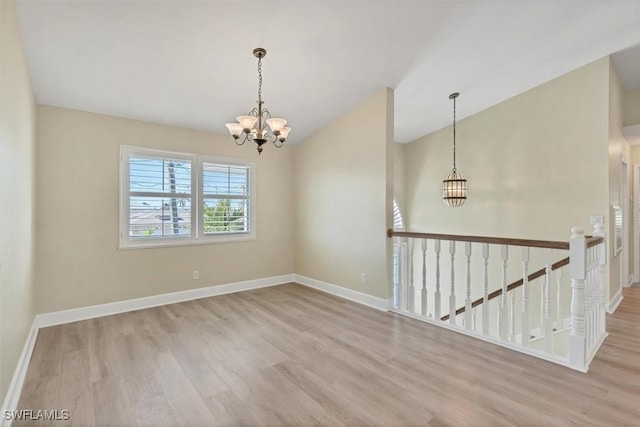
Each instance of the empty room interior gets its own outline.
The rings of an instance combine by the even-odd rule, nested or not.
[[[631,426],[640,420],[640,1],[260,1],[0,0],[0,379],[0,426],[480,426]]]

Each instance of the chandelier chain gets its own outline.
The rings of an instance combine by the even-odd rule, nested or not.
[[[258,97],[259,101],[261,101],[262,87],[262,70],[261,57],[259,57],[258,60],[258,70],[259,78]]]

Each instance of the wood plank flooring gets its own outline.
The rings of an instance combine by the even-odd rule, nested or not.
[[[608,317],[609,335],[587,375],[392,313],[384,313],[295,284],[286,285],[187,302],[40,329],[18,408],[69,410],[69,421],[14,422],[14,426],[32,425],[113,426],[312,426],[627,426],[640,425],[640,289],[625,289],[624,301],[615,314]]]

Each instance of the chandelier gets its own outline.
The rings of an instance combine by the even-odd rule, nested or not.
[[[453,100],[453,167],[452,171],[443,181],[443,201],[448,205],[452,207],[460,206],[465,202],[467,193],[467,180],[463,175],[457,172],[456,165],[456,99],[459,95],[459,93],[453,93],[448,97]]]
[[[266,55],[267,51],[263,48],[255,48],[252,53],[258,60],[258,98],[257,102],[258,106],[253,108],[246,116],[237,116],[237,122],[225,124],[237,145],[243,145],[247,140],[252,141],[257,144],[257,150],[260,155],[263,150],[263,145],[267,142],[272,142],[277,148],[281,148],[292,128],[285,126],[287,122],[285,119],[272,117],[268,109],[263,107],[264,102],[262,98],[262,60]],[[244,133],[244,137],[240,136]]]

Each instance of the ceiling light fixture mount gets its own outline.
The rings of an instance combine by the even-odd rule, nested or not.
[[[455,207],[461,206],[465,202],[467,194],[467,180],[462,174],[457,172],[456,163],[456,99],[460,94],[456,92],[451,94],[448,98],[453,100],[453,167],[452,171],[443,181],[443,200],[448,206]]]
[[[263,145],[267,142],[272,142],[277,148],[281,148],[292,128],[286,127],[287,119],[272,117],[268,109],[263,107],[264,102],[262,99],[262,60],[266,55],[267,51],[263,48],[255,48],[252,53],[258,60],[258,98],[257,102],[258,106],[253,108],[246,116],[237,116],[237,122],[225,124],[237,145],[243,145],[247,140],[252,141],[257,144],[257,150],[260,155],[263,150]],[[244,138],[240,137],[244,132]]]

